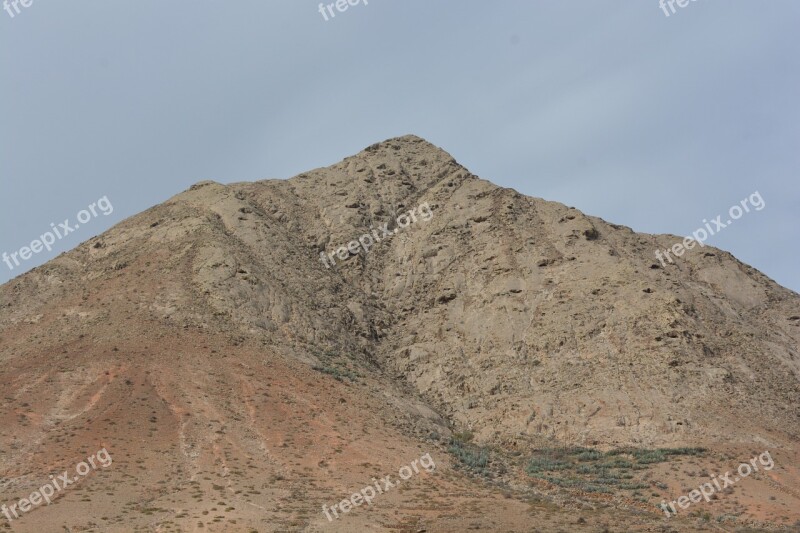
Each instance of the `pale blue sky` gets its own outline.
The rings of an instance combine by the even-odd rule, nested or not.
[[[497,0],[369,0],[326,22],[317,10],[318,2],[303,0],[108,0],[104,2],[36,0],[13,18],[0,10],[0,253],[16,251],[104,195],[115,207],[113,214],[99,217],[13,270],[0,262],[0,283],[43,262],[205,178],[225,182],[288,177],[312,168],[326,166],[386,138],[413,132],[440,146],[479,176],[529,195],[555,200],[642,232],[688,234],[758,189],[767,208],[746,215],[707,242],[730,251],[788,288],[799,290],[798,253],[800,142],[800,4],[795,0],[696,0],[667,18],[654,0]]]

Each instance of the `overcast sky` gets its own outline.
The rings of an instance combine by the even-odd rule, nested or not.
[[[12,270],[0,262],[0,282],[4,282],[204,179],[228,182],[290,177],[310,168],[326,166],[384,139],[412,132],[443,148],[480,177],[532,196],[558,201],[641,232],[686,235],[758,190],[767,207],[749,212],[707,242],[729,251],[783,285],[800,292],[798,239],[800,192],[800,3],[795,0],[696,0],[667,17],[655,0],[495,0],[368,0],[325,20],[314,0],[107,0],[103,2],[34,0],[31,6],[0,13],[0,252],[14,253],[59,223],[107,195],[114,213],[99,216]]]

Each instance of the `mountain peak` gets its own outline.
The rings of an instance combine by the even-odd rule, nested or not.
[[[654,264],[653,251],[670,247],[677,236],[639,234],[558,203],[528,197],[477,178],[441,149],[419,137],[408,135],[379,142],[329,167],[311,170],[290,179],[228,184],[204,181],[0,287],[1,385],[9,405],[0,415],[0,448],[0,466],[17,494],[31,494],[24,473],[38,465],[63,464],[65,450],[108,447],[118,469],[99,479],[95,497],[135,476],[142,487],[101,503],[127,530],[152,527],[150,512],[135,517],[130,509],[165,509],[163,518],[191,531],[214,505],[247,531],[264,529],[261,519],[289,531],[337,492],[430,451],[444,476],[429,476],[423,492],[396,493],[405,513],[421,500],[443,502],[460,486],[466,509],[489,499],[517,510],[522,521],[511,525],[501,510],[490,509],[482,530],[523,530],[531,514],[530,492],[574,489],[525,470],[531,456],[544,450],[584,450],[588,459],[621,447],[618,465],[664,455],[650,448],[708,449],[730,469],[730,457],[745,459],[768,445],[777,464],[796,464],[800,405],[800,297],[710,245],[663,267]],[[675,488],[696,483],[682,473],[695,466],[659,470],[644,461],[619,476],[643,475],[625,485],[643,488],[651,510]],[[547,507],[548,530],[560,529],[568,518],[576,531],[597,531],[596,512],[621,517],[639,502],[619,487],[619,509],[603,510],[613,501],[605,498],[582,527],[565,508]],[[797,482],[796,475],[775,469],[767,479],[751,479],[765,495],[785,496],[776,487]],[[644,532],[661,526],[643,513],[628,521]],[[759,510],[771,501],[741,498],[736,508]],[[43,530],[54,530],[60,516],[41,510]],[[373,510],[387,523],[396,523],[395,507]],[[474,481],[467,472],[476,467],[497,485]],[[284,506],[286,493],[304,496]]]

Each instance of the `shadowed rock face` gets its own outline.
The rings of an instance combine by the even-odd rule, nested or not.
[[[123,505],[165,510],[185,509],[170,515],[175,524],[191,525],[206,520],[207,531],[260,527],[264,520],[290,528],[319,526],[319,502],[333,504],[381,472],[388,473],[438,446],[443,470],[449,466],[444,449],[426,439],[433,433],[446,437],[452,429],[471,429],[478,442],[521,452],[551,441],[588,446],[693,446],[785,449],[793,457],[800,432],[800,297],[722,251],[708,246],[688,251],[675,263],[662,268],[652,254],[681,240],[677,236],[640,234],[554,202],[528,197],[477,178],[445,152],[413,135],[379,143],[335,165],[283,180],[225,185],[205,181],[0,287],[0,381],[5,397],[0,423],[0,474],[12,480],[3,494],[7,502],[104,445],[114,454],[116,469],[97,473],[95,503],[111,510],[108,524],[124,529]],[[469,485],[476,500],[458,500],[477,520],[510,515],[503,527],[511,528],[531,510],[456,475],[431,481],[436,498]],[[64,509],[83,517],[89,504],[75,491],[57,506],[40,509],[24,518],[32,530],[61,522]],[[335,251],[366,234],[379,237],[385,223],[392,235],[342,260]],[[374,527],[416,493],[412,489],[355,524]],[[397,229],[396,217],[425,204],[433,215]],[[206,500],[224,499],[234,510],[202,515]],[[499,497],[494,515],[476,508],[474,501]],[[585,524],[592,531],[602,516]],[[137,527],[154,522],[143,515]]]

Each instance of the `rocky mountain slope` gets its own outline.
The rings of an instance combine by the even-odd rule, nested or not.
[[[768,448],[777,468],[745,481],[734,494],[696,507],[735,524],[788,525],[800,519],[800,436],[800,297],[723,251],[706,246],[662,268],[652,253],[680,241],[676,236],[639,234],[557,203],[528,197],[477,178],[445,152],[417,137],[407,136],[379,143],[337,164],[288,179],[231,184],[202,182],[0,287],[0,379],[4,406],[0,419],[0,502],[13,502],[104,445],[114,457],[114,466],[94,473],[54,502],[2,526],[9,530],[130,531],[570,531],[719,530],[729,523],[687,517],[665,518],[655,505],[707,480],[706,468],[731,468]],[[633,450],[703,448],[707,451],[651,466],[635,492],[574,489],[547,476],[533,476],[527,460],[533,453],[572,446],[603,453],[624,448],[635,465]],[[435,474],[422,473],[382,499],[330,522],[321,510],[428,452],[438,462]],[[369,251],[336,252],[365,235],[374,237]],[[397,217],[413,209],[418,219],[399,228]]]

